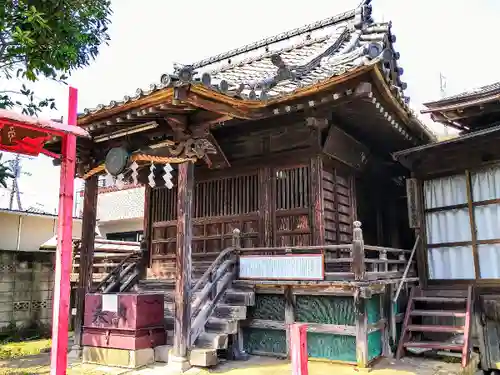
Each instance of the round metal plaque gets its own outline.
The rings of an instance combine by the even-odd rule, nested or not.
[[[123,172],[127,166],[129,157],[128,151],[121,147],[113,148],[108,152],[106,157],[105,164],[106,169],[111,175],[116,176]]]

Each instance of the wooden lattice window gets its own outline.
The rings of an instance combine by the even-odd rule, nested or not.
[[[286,169],[281,169],[276,171],[276,210],[286,210],[309,207],[309,169],[306,165],[301,167]]]
[[[194,217],[205,217],[228,216],[240,215],[257,212],[259,207],[258,196],[259,185],[257,175],[243,175],[238,176],[200,182],[196,184],[194,195]]]
[[[297,246],[310,245],[311,241],[311,226],[309,214],[310,200],[310,172],[308,166],[298,166],[300,167],[289,168],[276,170],[275,181],[276,213],[275,242],[277,246]]]
[[[193,212],[195,218],[207,217],[230,216],[246,214],[257,212],[259,207],[258,196],[259,187],[257,174],[253,175],[245,175],[197,182],[194,189]],[[151,207],[152,215],[152,221],[157,222],[172,221],[177,219],[177,190],[175,187],[170,190],[165,187],[160,187],[152,190],[152,203]]]

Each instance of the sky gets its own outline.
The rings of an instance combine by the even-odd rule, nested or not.
[[[149,84],[159,82],[162,73],[173,72],[173,63],[185,64],[235,48],[254,41],[328,17],[357,6],[360,0],[313,0],[297,3],[281,0],[253,0],[236,4],[235,0],[197,0],[175,2],[162,0],[112,0],[113,14],[109,31],[111,39],[109,46],[103,46],[97,59],[87,68],[74,72],[68,82],[79,90],[79,112],[113,100],[121,100],[125,94],[133,94],[138,87],[147,88]],[[396,36],[395,49],[401,53],[400,66],[404,68],[403,80],[409,84],[405,94],[411,98],[411,105],[418,113],[423,102],[440,98],[440,74],[446,77],[446,94],[450,95],[500,80],[500,71],[497,67],[500,56],[500,51],[496,45],[497,21],[500,17],[500,0],[372,0],[374,21],[392,21],[392,31]],[[39,203],[52,213],[57,206],[59,171],[46,156],[22,163],[24,168],[33,175],[21,177],[20,185],[25,207]],[[33,86],[39,95],[55,97],[59,110],[43,114],[52,118],[65,117],[67,110],[67,86],[49,82],[39,82]],[[435,131],[444,132],[441,126],[433,126],[428,118],[422,117],[423,121],[432,126]],[[0,207],[5,207],[5,198],[0,190]]]

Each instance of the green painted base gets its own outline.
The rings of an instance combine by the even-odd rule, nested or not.
[[[355,326],[355,316],[354,301],[352,297],[327,296],[301,296],[296,296],[295,315],[297,322],[322,324]],[[356,337],[352,336],[315,332],[309,332],[307,336],[307,343],[309,358],[351,363],[356,363]],[[285,356],[287,352],[286,334],[285,330],[281,330],[265,328],[246,328],[244,332],[244,340],[245,350],[250,354],[263,354],[279,356]],[[267,295],[257,294],[255,306],[249,311],[249,318],[259,320],[270,320],[283,323],[285,314],[285,305],[284,296],[276,295]],[[382,355],[382,331],[376,331],[368,335],[368,352],[370,361]],[[380,312],[380,295],[375,295],[365,303],[368,324],[376,323],[381,319]]]

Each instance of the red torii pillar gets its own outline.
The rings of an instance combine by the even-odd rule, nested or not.
[[[67,364],[70,297],[70,276],[72,265],[72,231],[73,209],[74,184],[76,153],[76,136],[72,134],[66,134],[62,139],[60,173],[60,184],[58,218],[57,246],[53,305],[52,334],[51,361],[51,375],[66,375]],[[68,125],[77,125],[77,90],[71,87],[69,88]]]
[[[69,103],[68,124],[47,121],[19,114],[8,110],[0,109],[0,150],[4,151],[33,156],[43,154],[56,159],[61,159],[58,225],[54,292],[53,305],[52,336],[51,361],[51,375],[66,375],[70,297],[70,275],[72,264],[72,236],[73,204],[76,151],[76,136],[90,137],[86,131],[76,126],[77,118],[77,90],[70,87],[69,92]],[[45,144],[54,136],[60,137],[62,141],[61,153],[57,154],[44,148]]]

